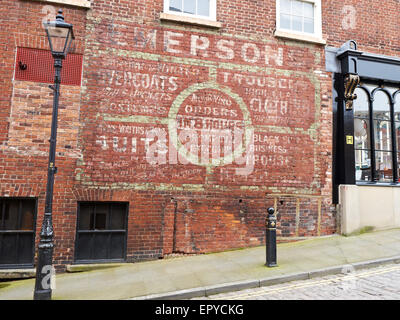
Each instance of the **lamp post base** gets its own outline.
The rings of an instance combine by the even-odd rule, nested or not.
[[[268,263],[266,264],[265,265],[265,266],[270,267],[278,267],[278,264],[274,263]]]
[[[34,300],[51,300],[52,294],[52,290],[50,289],[46,290],[35,290],[34,295]]]
[[[42,228],[42,237],[41,242],[38,247],[38,256],[36,270],[36,277],[34,293],[34,300],[51,300],[52,292],[52,284],[54,273],[53,271],[54,269],[52,265],[53,247],[53,235],[51,219],[51,215],[46,214],[44,223],[42,227],[47,226],[51,229]],[[45,239],[43,233],[47,234],[49,237],[49,239]]]

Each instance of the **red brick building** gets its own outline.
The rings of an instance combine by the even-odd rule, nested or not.
[[[278,210],[278,239],[300,239],[304,237],[329,235],[340,231],[339,185],[394,185],[398,182],[397,133],[397,100],[400,41],[400,2],[395,0],[372,1],[290,0],[251,1],[235,0],[139,0],[125,1],[103,0],[2,0],[0,4],[0,229],[0,267],[34,265],[33,246],[38,242],[44,208],[52,103],[53,64],[42,22],[54,18],[59,7],[63,9],[66,21],[73,24],[76,37],[73,48],[63,65],[56,163],[58,169],[54,189],[53,219],[55,236],[54,262],[61,267],[74,263],[121,261],[128,262],[160,258],[172,253],[203,253],[264,244],[266,208],[274,207]],[[367,108],[347,106],[352,97],[346,95],[346,76],[350,73],[359,77],[388,95],[390,119],[376,118],[381,122],[369,131],[369,124],[377,119],[367,111],[373,89],[365,91]],[[353,132],[361,120],[367,140]],[[355,40],[357,45],[342,46],[347,40]],[[366,144],[372,136],[376,144]]]

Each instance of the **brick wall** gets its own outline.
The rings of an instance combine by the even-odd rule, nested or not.
[[[266,209],[273,205],[278,211],[278,232],[281,239],[332,234],[336,229],[336,215],[332,200],[332,75],[325,72],[324,45],[275,38],[275,1],[218,1],[217,20],[223,24],[221,30],[159,20],[164,1],[121,1],[94,0],[90,8],[64,7],[64,17],[73,24],[77,39],[73,52],[83,54],[82,86],[62,86],[56,164],[58,168],[54,193],[54,224],[56,239],[55,261],[59,266],[73,262],[77,201],[129,201],[127,260],[134,261],[161,257],[171,253],[202,253],[263,244]],[[52,96],[47,84],[13,80],[17,47],[48,49],[41,22],[51,9],[43,7],[52,3],[23,0],[3,0],[0,5],[0,180],[0,196],[26,196],[39,198],[37,231],[39,231],[43,212]],[[396,56],[400,49],[398,34],[400,5],[398,1],[328,1],[323,1],[323,35],[328,45],[338,47],[350,39],[357,40],[360,50]],[[230,149],[216,148],[226,156],[213,155],[212,139],[205,134],[210,127],[216,129]],[[245,133],[236,140],[235,127]],[[231,164],[229,155],[235,155]],[[210,160],[201,157],[210,154]]]

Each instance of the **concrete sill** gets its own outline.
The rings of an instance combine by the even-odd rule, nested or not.
[[[24,279],[35,278],[36,274],[36,269],[32,268],[34,269],[0,269],[0,279]]]
[[[276,30],[274,34],[275,37],[280,38],[294,40],[305,42],[308,42],[317,44],[326,45],[326,40],[316,37],[304,34],[297,34],[284,31],[280,30]]]
[[[46,2],[51,3],[64,5],[68,5],[76,7],[87,8],[88,10],[91,6],[90,0],[29,0],[31,1],[35,1]]]
[[[84,272],[112,268],[118,267],[125,266],[128,264],[126,263],[101,263],[97,264],[85,264],[67,265],[66,267],[66,271],[70,273]]]
[[[194,25],[201,26],[216,28],[221,28],[223,23],[219,22],[205,19],[197,18],[190,17],[172,14],[166,13],[161,13],[160,15],[160,19],[166,21],[170,21],[177,22]]]

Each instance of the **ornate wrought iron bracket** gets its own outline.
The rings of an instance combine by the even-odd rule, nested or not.
[[[360,82],[360,78],[359,75],[355,74],[347,74],[345,77],[344,81],[345,89],[344,95],[346,106],[346,110],[352,110],[353,108],[353,102],[356,98],[357,100],[357,95],[354,93],[356,89]]]

